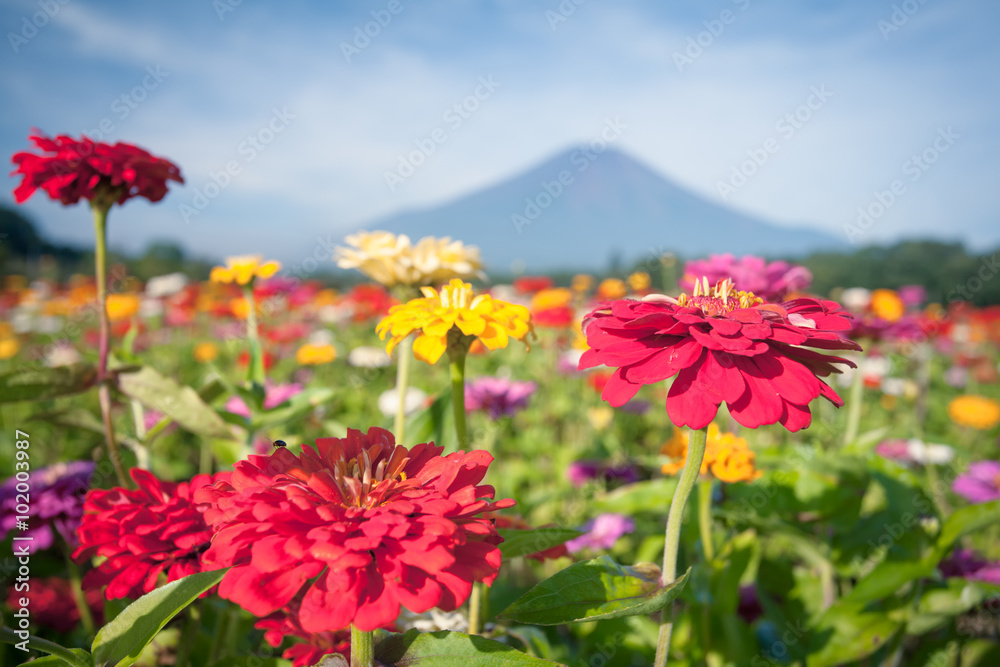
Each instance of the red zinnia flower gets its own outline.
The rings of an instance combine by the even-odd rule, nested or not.
[[[122,143],[111,145],[94,141],[84,136],[78,141],[62,134],[53,139],[38,133],[28,138],[46,154],[40,155],[27,152],[16,153],[11,160],[18,166],[12,174],[23,175],[22,183],[14,190],[16,203],[23,203],[40,187],[52,198],[66,205],[77,203],[81,199],[91,200],[104,192],[116,195],[115,202],[121,204],[133,197],[144,197],[153,202],[161,200],[167,192],[167,180],[184,183],[178,167],[168,160],[157,157],[134,145]]]
[[[119,488],[89,491],[84,506],[84,516],[78,532],[80,546],[72,555],[77,562],[96,555],[108,558],[84,577],[83,586],[87,589],[107,587],[105,594],[108,600],[123,597],[136,598],[156,588],[158,575],[165,573],[169,582],[203,570],[199,556],[210,546],[211,534],[202,514],[206,508],[195,503],[192,497],[196,489],[229,478],[230,472],[196,476],[189,482],[173,483],[160,480],[144,469],[131,469],[131,475],[139,488],[135,490]]]
[[[839,371],[833,363],[855,364],[839,357],[824,355],[800,346],[839,350],[860,350],[860,346],[836,333],[850,329],[851,317],[834,302],[802,297],[779,305],[767,304],[751,293],[734,291],[731,281],[722,281],[711,292],[706,279],[696,284],[692,297],[683,294],[677,301],[663,295],[641,301],[624,299],[607,304],[590,314],[584,324],[590,349],[581,357],[580,370],[603,364],[616,369],[601,396],[616,408],[628,402],[644,384],[656,383],[676,375],[665,404],[672,423],[698,429],[706,427],[716,415],[719,404],[725,402],[736,421],[750,428],[777,422],[794,432],[812,422],[808,403],[821,395],[839,407],[844,401],[818,377]]]
[[[551,278],[543,276],[525,276],[513,280],[513,287],[518,293],[525,294],[529,294],[553,287],[555,283]]]
[[[204,517],[217,531],[204,560],[213,567],[232,567],[220,584],[219,594],[261,617],[283,608],[302,590],[300,620],[304,630],[313,633],[355,627],[365,632],[394,623],[401,605],[419,614],[435,606],[451,612],[466,600],[475,581],[493,582],[500,566],[499,537],[491,521],[480,514],[515,504],[510,499],[493,503],[494,487],[480,484],[493,457],[484,451],[460,452],[441,457],[442,447],[424,443],[409,449],[395,443],[391,432],[373,427],[366,434],[350,429],[345,439],[323,438],[297,456],[286,449],[238,462],[231,480],[198,491],[197,500],[213,504]]]
[[[272,614],[256,623],[255,627],[265,631],[264,639],[273,647],[279,647],[287,636],[304,640],[294,644],[282,653],[282,657],[293,662],[293,667],[307,667],[318,664],[324,655],[339,654],[350,659],[350,633],[345,630],[312,633],[303,629],[299,616],[298,603],[292,605]]]
[[[57,577],[31,578],[29,590],[19,592],[14,586],[10,586],[7,599],[7,606],[11,609],[21,609],[20,598],[24,597],[31,601],[29,606],[33,622],[61,633],[68,633],[75,629],[80,621],[80,612],[74,600],[71,585],[68,580]],[[104,605],[100,593],[94,589],[85,592],[85,600],[96,623],[103,625]]]

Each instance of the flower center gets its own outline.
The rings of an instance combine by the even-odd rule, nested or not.
[[[337,461],[333,470],[333,477],[347,505],[362,508],[380,505],[396,492],[416,484],[415,479],[408,484],[406,474],[403,469],[409,461],[408,450],[401,446],[395,446],[390,456],[379,459],[383,446],[377,444],[367,449],[363,449],[359,455],[352,459],[342,459]],[[374,466],[372,461],[379,461]]]
[[[732,280],[728,278],[718,282],[714,288],[710,287],[707,276],[695,281],[694,288],[691,296],[682,293],[677,300],[679,305],[683,307],[693,306],[699,308],[706,316],[719,316],[728,314],[731,310],[750,308],[763,304],[764,300],[750,292],[736,290]]]

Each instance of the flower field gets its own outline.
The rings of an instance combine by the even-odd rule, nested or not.
[[[359,666],[905,665],[983,667],[1000,664],[1000,383],[1000,310],[957,301],[930,304],[922,286],[812,294],[809,270],[783,261],[716,255],[689,261],[659,285],[643,270],[606,278],[581,274],[562,285],[544,275],[495,284],[476,249],[455,239],[362,232],[346,237],[332,259],[365,281],[345,290],[290,277],[265,255],[231,257],[202,282],[177,273],[145,281],[108,275],[107,240],[132,197],[158,202],[182,176],[174,164],[133,146],[37,136],[34,149],[14,156],[17,201],[45,195],[62,205],[89,204],[95,225],[95,271],[60,283],[9,276],[0,295],[0,396],[5,434],[0,493],[5,599],[2,664],[50,665]]]

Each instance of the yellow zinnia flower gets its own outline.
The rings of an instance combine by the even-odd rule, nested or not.
[[[460,241],[454,241],[449,237],[423,237],[414,246],[407,235],[397,235],[383,231],[357,233],[344,238],[349,247],[336,247],[334,256],[340,268],[356,269],[387,288],[399,285],[418,286],[433,285],[457,278],[466,278],[483,275],[479,249],[474,246],[466,246]]]
[[[572,301],[572,293],[567,288],[552,288],[540,290],[532,297],[530,309],[534,312],[557,308],[568,307]]]
[[[884,320],[891,322],[898,321],[905,313],[905,305],[896,291],[889,289],[876,289],[871,294],[870,307],[874,315]]]
[[[280,262],[274,261],[262,262],[262,255],[246,255],[226,258],[227,267],[217,266],[212,269],[209,279],[214,282],[229,283],[235,282],[242,286],[251,283],[255,277],[265,279],[270,277],[277,273],[281,268]]]
[[[108,294],[106,303],[107,313],[110,321],[115,322],[130,319],[139,311],[140,305],[140,299],[137,295],[128,293]]]
[[[632,290],[637,292],[649,289],[651,283],[651,279],[649,273],[642,271],[635,272],[628,276],[627,281],[629,286]]]
[[[414,357],[433,365],[450,346],[465,354],[474,340],[480,340],[490,351],[506,347],[510,337],[526,342],[525,337],[533,330],[528,309],[524,306],[493,299],[489,294],[475,295],[470,284],[454,278],[439,291],[429,287],[420,288],[425,296],[391,308],[388,314],[375,329],[383,341],[388,333],[391,337],[386,349],[389,353],[411,333],[420,332],[413,345]]]
[[[296,353],[296,361],[301,365],[318,365],[333,362],[336,358],[336,350],[334,346],[330,344],[318,344],[308,343],[301,346]]]
[[[958,425],[980,430],[988,430],[1000,423],[1000,403],[987,397],[976,395],[963,395],[952,400],[947,407],[948,414],[952,421]]]
[[[12,336],[8,338],[0,338],[0,360],[10,359],[16,355],[20,348],[18,340]]]
[[[573,290],[577,292],[584,292],[589,290],[593,284],[593,280],[592,276],[585,274],[577,274],[572,279],[571,285]]]
[[[216,359],[218,355],[218,348],[213,342],[204,342],[197,344],[194,348],[193,353],[194,359],[200,363],[207,363]]]
[[[717,424],[711,423],[708,428],[705,453],[700,470],[701,475],[711,474],[722,482],[731,483],[742,481],[751,481],[760,477],[761,473],[754,468],[755,453],[749,449],[746,439],[731,433],[722,433]],[[685,463],[688,451],[689,434],[687,430],[676,429],[673,436],[661,449],[660,453],[674,460],[662,465],[663,474],[675,475],[682,469]]]
[[[609,278],[602,281],[597,288],[597,298],[603,300],[619,299],[625,297],[627,290],[625,282],[616,278]]]

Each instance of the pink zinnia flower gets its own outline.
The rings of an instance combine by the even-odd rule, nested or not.
[[[289,400],[303,391],[303,386],[297,383],[281,384],[274,385],[269,383],[266,388],[263,406],[265,410],[270,410]],[[238,396],[233,396],[226,402],[224,409],[229,412],[246,418],[250,418],[250,411],[244,400]]]
[[[709,259],[695,260],[686,263],[680,286],[686,291],[693,289],[695,282],[704,275],[712,285],[729,278],[738,290],[751,292],[769,302],[780,301],[791,292],[804,290],[808,288],[812,281],[812,273],[803,266],[791,265],[784,261],[775,261],[768,263],[763,258],[749,255],[738,258],[729,253],[711,255]]]
[[[480,484],[493,457],[484,451],[458,452],[442,457],[443,447],[423,443],[409,449],[395,443],[392,433],[373,427],[366,434],[350,429],[345,439],[319,438],[315,447],[304,446],[299,457],[283,447],[269,456],[252,455],[236,464],[232,479],[198,491],[197,500],[213,505],[204,515],[216,532],[203,561],[213,568],[232,567],[220,584],[219,594],[258,616],[271,615],[301,595],[300,619],[303,630],[312,633],[339,630],[352,625],[365,632],[393,623],[402,606],[418,614],[436,606],[452,612],[468,598],[474,581],[493,582],[500,567],[499,537],[492,522],[481,514],[513,505],[512,499],[492,502],[494,487]]]
[[[953,492],[962,496],[972,503],[982,503],[1000,499],[1000,462],[987,460],[971,463],[966,473],[957,477],[954,481],[952,487]]]
[[[846,359],[821,354],[805,347],[839,350],[859,350],[859,345],[839,335],[850,327],[851,316],[835,302],[802,297],[779,305],[767,304],[753,294],[736,291],[730,281],[722,281],[711,291],[706,278],[695,286],[693,296],[682,295],[678,300],[658,295],[640,300],[617,300],[591,313],[583,324],[590,348],[581,358],[580,369],[605,365],[616,369],[603,390],[601,397],[615,407],[625,404],[644,386],[675,377],[665,404],[672,423],[698,429],[707,427],[724,401],[736,421],[750,428],[778,422],[793,432],[808,426],[812,420],[808,403],[821,395],[838,407],[844,403],[834,390],[817,377],[840,372],[834,364],[855,365]]]

